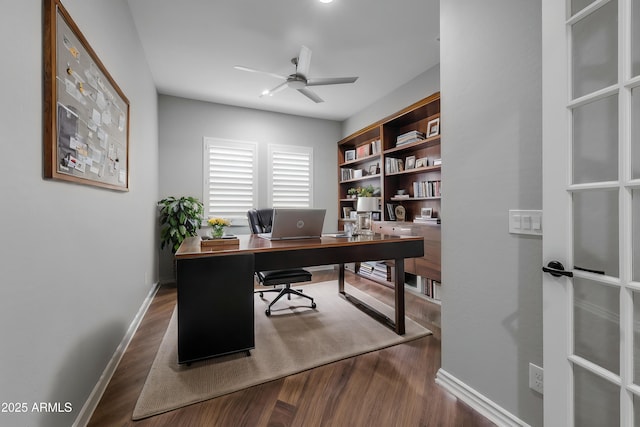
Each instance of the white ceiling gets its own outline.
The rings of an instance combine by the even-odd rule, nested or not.
[[[438,63],[439,59],[439,0],[336,0],[327,5],[314,0],[128,0],[137,29],[156,85],[159,93],[219,103],[341,121],[356,113]],[[262,91],[276,86],[282,81],[272,76],[233,69],[236,64],[286,76],[296,71],[290,60],[298,55],[301,45],[307,45],[312,51],[309,78],[360,76],[354,84],[312,87],[325,102],[317,104],[290,88],[268,97],[259,97]]]

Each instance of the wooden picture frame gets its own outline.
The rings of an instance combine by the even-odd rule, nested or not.
[[[415,164],[415,168],[423,168],[428,166],[428,159],[425,157],[423,158],[416,159]]]
[[[373,164],[369,166],[369,170],[368,171],[369,175],[375,175],[379,173],[379,167],[377,164]]]
[[[439,117],[428,122],[427,127],[427,133],[426,138],[433,137],[439,135],[440,131],[439,127],[440,121]]]
[[[416,157],[412,155],[413,156],[410,156],[406,157],[405,162],[405,168],[406,170],[415,168]]]
[[[129,123],[130,105],[128,100],[59,0],[44,0],[44,38],[43,42],[44,66],[44,123],[43,136],[44,152],[43,167],[44,178],[53,179],[123,191],[129,191]]]

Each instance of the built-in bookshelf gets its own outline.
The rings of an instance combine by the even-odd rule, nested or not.
[[[379,190],[379,210],[374,213],[374,231],[387,234],[407,234],[422,235],[425,240],[425,254],[423,258],[405,260],[405,272],[416,277],[415,291],[437,301],[440,292],[440,264],[441,178],[440,93],[438,92],[345,138],[338,142],[338,194],[339,218],[338,229],[342,230],[346,222],[355,221],[348,216],[356,210],[357,198],[352,193],[359,188],[371,186]],[[383,269],[387,269],[387,275],[394,268],[392,262],[380,261],[356,266],[357,273],[390,286],[390,278],[383,279]]]
[[[440,214],[441,182],[440,117],[440,94],[436,93],[343,139],[338,142],[338,159],[339,177],[338,200],[340,217],[338,228],[343,229],[345,218],[345,207],[355,209],[355,196],[349,195],[349,190],[371,185],[380,190],[380,220],[396,220],[395,208],[405,212],[405,221],[422,220],[425,212],[430,212],[430,217],[437,221]]]

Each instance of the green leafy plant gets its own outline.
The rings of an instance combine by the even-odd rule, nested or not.
[[[379,189],[377,189],[371,185],[369,185],[369,186],[357,188],[357,193],[359,197],[373,197],[376,192],[379,192]]]
[[[204,209],[203,203],[196,198],[192,197],[184,197],[176,198],[172,196],[158,201],[160,209],[160,248],[164,249],[165,245],[171,248],[172,253],[175,253],[185,238],[197,235],[197,230],[200,228],[203,217]]]

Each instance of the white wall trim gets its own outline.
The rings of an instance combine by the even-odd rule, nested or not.
[[[148,294],[131,323],[121,342],[116,349],[112,357],[106,366],[97,383],[94,387],[86,402],[85,402],[72,426],[75,427],[86,426],[95,410],[119,364],[123,356],[138,328],[159,288],[160,284],[156,281],[152,286]]]
[[[475,390],[440,368],[437,373],[435,382],[449,392],[488,419],[499,426],[529,427],[529,425],[501,407]]]

